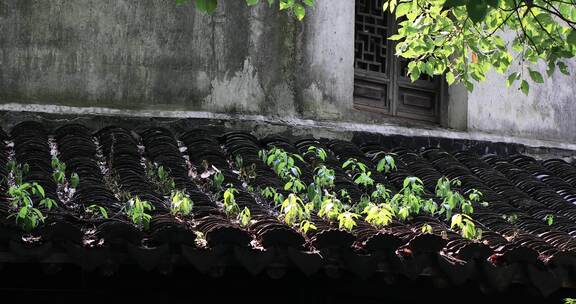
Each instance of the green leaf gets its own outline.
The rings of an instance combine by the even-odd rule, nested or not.
[[[508,78],[507,79],[506,83],[507,87],[510,87],[515,81],[519,79],[520,75],[518,72],[513,72],[515,73],[510,74]]]
[[[306,14],[306,12],[305,8],[302,4],[298,3],[297,2],[294,6],[294,13],[297,19],[301,21],[302,20],[303,20]]]
[[[467,9],[468,15],[473,22],[477,23],[483,20],[486,17],[488,10],[487,0],[474,0],[472,1],[468,1],[466,5]]]
[[[544,83],[544,80],[542,74],[537,71],[535,71],[531,69],[529,69],[529,73],[532,80],[537,83]]]
[[[199,10],[207,13],[210,14],[214,13],[217,7],[217,0],[196,0],[196,6]]]
[[[455,81],[455,77],[454,73],[450,72],[446,73],[446,80],[448,84],[448,85],[452,85]]]
[[[569,34],[568,33],[567,40],[568,44],[573,45],[571,46],[576,46],[576,30],[573,29]],[[575,9],[576,9],[576,8],[572,8]]]
[[[522,82],[520,88],[522,92],[526,95],[528,95],[530,88],[528,82],[526,80],[522,80]]]

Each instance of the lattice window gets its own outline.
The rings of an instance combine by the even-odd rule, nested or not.
[[[393,55],[396,42],[386,39],[396,31],[396,22],[395,18],[382,10],[383,0],[356,0],[355,41],[355,67],[354,104],[357,109],[381,113],[389,115],[434,122],[438,122],[442,87],[442,78],[423,75],[416,82],[412,82],[407,75],[408,60],[399,58]]]
[[[355,41],[355,68],[372,72],[387,73],[387,60],[388,42],[386,38],[389,36],[388,14],[383,12],[382,8],[383,0],[356,0]]]

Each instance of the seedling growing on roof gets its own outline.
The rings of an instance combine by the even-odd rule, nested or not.
[[[306,156],[311,156],[314,160],[314,166],[316,166],[319,159],[319,162],[325,162],[327,158],[327,154],[325,150],[323,148],[319,148],[314,146],[310,146],[306,152],[303,154]]]
[[[470,216],[465,214],[456,214],[452,216],[451,229],[453,229],[456,227],[460,229],[461,237],[472,240],[480,240],[482,237],[482,231],[479,227],[478,229]]]
[[[425,225],[422,225],[421,232],[424,234],[431,234],[433,233],[433,229],[431,225],[427,224],[423,224]]]
[[[359,185],[361,185],[365,188],[373,185],[374,181],[371,177],[371,172],[367,170],[367,166],[356,159],[350,157],[342,166],[342,168],[347,170],[347,172],[350,176],[354,178],[354,182]]]
[[[238,219],[240,223],[241,227],[247,228],[248,227],[252,224],[251,212],[250,211],[246,206],[238,216]]]
[[[356,225],[356,220],[361,216],[357,214],[349,211],[345,211],[345,212],[339,214],[338,217],[339,224],[339,228],[342,229],[349,231],[352,231],[353,229],[357,224]]]
[[[27,175],[29,172],[30,168],[28,164],[26,163],[22,165],[23,164],[17,164],[15,160],[11,160],[7,162],[7,168],[10,172],[10,176],[13,178],[15,185],[19,185],[23,184],[23,177]]]
[[[239,174],[241,179],[247,182],[251,182],[250,181],[255,179],[256,177],[256,164],[253,163],[249,166],[245,166],[244,163],[243,159],[241,155],[236,155],[235,160],[235,164],[239,170]]]
[[[381,228],[389,225],[393,220],[395,213],[389,203],[383,203],[377,204],[372,203],[365,207],[362,214],[366,214],[365,221],[376,227]]]
[[[72,173],[70,176],[70,186],[73,188],[77,188],[80,182],[80,179],[78,174],[76,173]]]
[[[154,210],[154,208],[148,201],[144,201],[137,197],[130,199],[127,203],[125,207],[125,212],[129,219],[139,228],[144,230],[148,230],[152,216],[147,212]]]
[[[334,194],[326,193],[319,209],[318,214],[319,217],[324,218],[329,221],[334,221],[338,219],[338,217],[342,211],[343,207],[341,202]]]
[[[223,174],[219,169],[213,176],[213,183],[214,189],[218,192],[220,192],[222,189],[224,182],[225,178]]]
[[[547,214],[544,219],[548,226],[549,226],[553,225],[554,221],[554,215],[552,214]]]
[[[275,206],[277,207],[281,205],[284,200],[284,196],[280,193],[279,193],[272,187],[267,187],[262,190],[261,189],[261,194],[264,198],[273,200]]]
[[[300,223],[299,229],[302,233],[306,234],[310,231],[312,230],[316,230],[317,228],[312,222],[308,220],[305,220]]]
[[[181,216],[185,217],[189,215],[193,208],[193,203],[191,199],[184,192],[180,191],[174,191],[171,196],[171,204],[170,208],[172,216]]]
[[[43,187],[36,183],[25,183],[9,187],[8,193],[10,196],[10,204],[16,211],[8,216],[8,218],[15,218],[17,225],[26,232],[29,232],[36,228],[41,222],[44,222],[45,218],[41,211],[34,206],[33,197],[39,197],[41,200],[39,204],[49,210],[56,206],[56,202],[50,198],[46,198]]]
[[[311,212],[313,209],[313,204],[305,204],[296,194],[292,193],[284,201],[281,206],[281,212],[285,223],[291,226],[298,224],[299,225],[302,221],[309,220]]]
[[[241,212],[240,208],[236,202],[235,197],[235,193],[236,195],[239,191],[230,185],[226,191],[225,191],[223,196],[224,212],[229,216],[233,216],[238,214]]]
[[[109,218],[107,209],[99,205],[95,204],[88,206],[85,211],[87,213],[92,215],[92,217],[99,217],[104,219],[108,219]]]
[[[157,170],[157,174],[160,186],[160,187],[164,193],[168,193],[172,192],[175,188],[175,180],[171,177],[170,176],[169,172],[163,167],[165,166],[159,166]]]
[[[381,173],[382,171],[386,174],[394,170],[396,170],[396,166],[394,157],[391,155],[387,155],[379,161],[377,165],[377,171]]]

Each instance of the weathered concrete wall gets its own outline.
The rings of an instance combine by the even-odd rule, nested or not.
[[[350,1],[321,0],[303,23],[296,21],[285,13],[269,8],[264,4],[250,9],[241,1],[221,1],[219,10],[212,16],[201,15],[190,5],[178,7],[173,0],[2,0],[0,4],[0,103],[25,103],[141,109],[176,110],[196,110],[233,113],[233,112],[301,117],[330,118],[353,117],[352,106],[354,3]]]
[[[519,91],[519,82],[509,88],[506,87],[506,75],[501,75],[494,72],[489,75],[486,81],[477,85],[473,93],[468,95],[468,126],[470,130],[541,139],[576,143],[576,60],[570,60],[566,62],[569,67],[570,76],[563,75],[558,71],[550,78],[545,78],[545,84],[535,84],[530,81],[530,92],[528,96]],[[546,75],[546,66],[542,63],[539,67],[541,74]],[[512,70],[520,71],[519,66]]]
[[[1,0],[0,5],[0,106],[7,110],[12,104],[41,105],[44,111],[47,105],[80,107],[89,112],[92,108],[141,110],[152,116],[172,116],[165,111],[197,111],[217,113],[263,115],[289,122],[290,118],[355,122],[380,125],[399,122],[390,118],[353,109],[354,0],[318,0],[303,22],[296,21],[285,13],[270,8],[265,4],[250,8],[241,0],[220,1],[221,6],[213,16],[206,16],[196,11],[192,5],[177,7],[174,0]],[[576,125],[572,117],[576,110],[576,76],[555,75],[543,85],[535,86],[527,98],[515,88],[506,89],[503,76],[493,74],[470,95],[460,87],[451,87],[443,108],[442,125],[450,128],[576,143]],[[572,61],[569,68],[576,75],[576,62]],[[418,126],[418,123],[401,121],[403,125]]]

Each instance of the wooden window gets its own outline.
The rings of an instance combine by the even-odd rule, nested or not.
[[[414,83],[407,76],[407,61],[394,55],[395,42],[386,39],[396,31],[395,18],[382,10],[383,0],[356,0],[355,35],[355,68],[354,101],[355,108],[395,116],[439,123],[440,102],[443,83],[442,77],[423,77]]]

